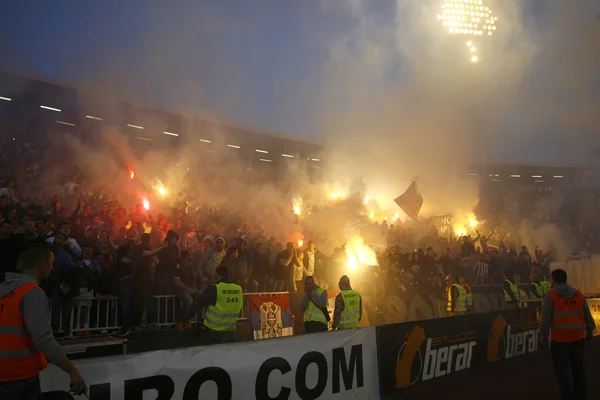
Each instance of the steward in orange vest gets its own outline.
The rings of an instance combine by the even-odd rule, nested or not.
[[[0,273],[0,400],[17,399],[21,400],[39,399],[41,395],[38,374],[48,366],[48,361],[54,363],[70,375],[73,392],[77,394],[85,393],[87,389],[86,385],[73,363],[67,358],[54,338],[50,325],[50,315],[47,296],[37,284],[50,276],[54,258],[51,248],[44,244],[36,244],[20,253],[16,267],[23,273]]]
[[[540,341],[547,344],[549,336],[551,343],[551,350],[555,372],[561,391],[561,398],[568,399],[585,399],[587,392],[584,357],[585,345],[585,340],[592,338],[595,327],[594,321],[585,298],[581,292],[567,284],[567,275],[564,270],[556,269],[551,272],[551,282],[552,288],[544,297],[542,309],[542,319],[540,329]]]

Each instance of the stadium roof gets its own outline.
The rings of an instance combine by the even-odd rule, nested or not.
[[[321,142],[270,131],[233,123],[213,115],[207,116],[187,110],[179,109],[172,109],[141,101],[130,96],[122,92],[111,96],[113,101],[127,103],[131,105],[151,111],[174,114],[183,117],[196,120],[201,120],[209,124],[213,124],[222,128],[226,128],[261,135],[317,146],[323,146]],[[105,93],[106,90],[92,83],[86,83],[68,84],[59,80],[35,74],[30,72],[18,71],[2,68],[0,68],[0,75],[7,75],[11,77],[17,77],[29,81],[37,81],[76,92],[84,90],[89,93]],[[4,94],[0,92],[0,97]]]

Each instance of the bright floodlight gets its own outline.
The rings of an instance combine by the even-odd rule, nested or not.
[[[483,4],[483,0],[444,0],[441,6],[441,11],[437,16],[437,20],[441,22],[444,30],[450,34],[455,35],[467,36],[466,44],[470,54],[472,62],[476,62],[478,58],[476,51],[475,41],[476,37],[491,36],[496,29],[495,21],[499,18],[492,16],[492,10],[487,6]]]

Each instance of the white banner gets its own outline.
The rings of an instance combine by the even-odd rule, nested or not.
[[[91,400],[142,400],[255,399],[379,399],[375,327],[370,327],[357,330],[303,335],[269,340],[159,351],[123,356],[80,360],[75,363],[89,386]],[[40,375],[44,400],[67,400],[80,398],[68,394],[69,382],[68,376],[55,366],[51,366]]]

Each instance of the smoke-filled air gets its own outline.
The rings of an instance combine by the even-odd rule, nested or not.
[[[509,231],[517,243],[533,247],[540,245],[566,256],[575,244],[553,215],[563,206],[562,199],[540,204],[541,219],[516,221],[485,211],[479,181],[472,176],[472,166],[500,162],[588,163],[589,149],[600,122],[596,90],[598,86],[598,3],[592,0],[504,1],[441,0],[381,2],[380,8],[365,0],[308,2],[295,25],[310,46],[284,49],[281,58],[293,58],[301,69],[304,60],[315,56],[323,62],[311,62],[302,80],[293,82],[283,79],[269,86],[279,106],[261,114],[274,120],[265,129],[274,127],[285,135],[310,137],[323,145],[318,178],[310,175],[295,155],[276,179],[266,180],[253,164],[216,139],[212,145],[222,149],[208,156],[198,139],[204,135],[191,125],[182,127],[190,136],[177,138],[179,144],[171,148],[150,147],[145,152],[134,151],[121,126],[105,127],[97,138],[76,138],[66,129],[51,141],[62,161],[41,173],[48,194],[63,183],[64,176],[85,176],[84,193],[97,193],[131,207],[141,203],[151,212],[170,214],[172,208],[218,208],[242,215],[245,221],[268,236],[283,238],[300,246],[317,239],[321,248],[330,250],[345,245],[349,265],[377,263],[373,252],[388,247],[387,233],[381,234],[381,223],[410,231],[412,251],[422,238],[431,234],[430,217],[452,215],[450,237]],[[150,26],[128,55],[112,49],[99,49],[92,67],[76,72],[82,105],[96,104],[98,93],[107,99],[138,95],[151,85],[163,100],[177,98],[181,109],[210,121],[210,137],[218,138],[220,121],[262,123],[239,111],[257,83],[246,80],[245,68],[215,40],[226,25],[241,35],[271,17],[266,9],[251,11],[244,22],[193,6],[175,11],[177,17],[154,25],[161,11],[155,2],[139,14]],[[395,201],[414,181],[423,201],[418,217],[412,219]],[[261,58],[259,50],[254,57],[261,68],[278,69],[278,64]],[[205,74],[216,82],[204,87],[192,78],[192,74]],[[207,52],[200,69],[191,58],[194,51]],[[151,120],[143,129],[152,130]],[[322,20],[333,22],[324,28]]]

